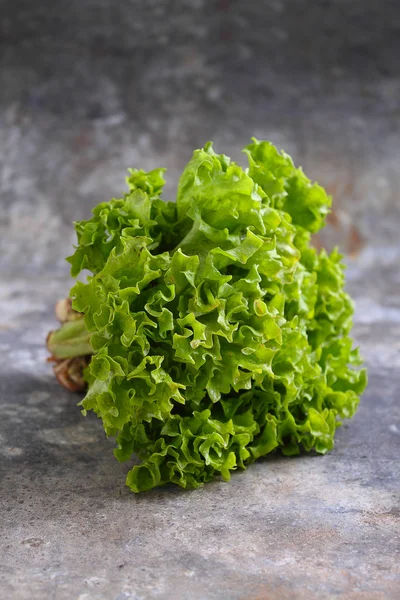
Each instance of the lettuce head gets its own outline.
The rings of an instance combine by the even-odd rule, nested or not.
[[[80,356],[84,337],[92,357],[85,373],[87,392],[81,403],[84,411],[93,411],[102,419],[106,435],[116,437],[115,457],[124,462],[136,454],[142,461],[128,472],[126,483],[135,493],[171,482],[186,488],[197,488],[218,475],[228,481],[232,472],[277,449],[287,456],[313,450],[324,454],[333,447],[335,431],[342,419],[353,416],[366,383],[366,373],[350,337],[354,304],[344,290],[344,269],[339,252],[318,251],[310,245],[311,235],[322,229],[331,201],[322,187],[310,181],[285,152],[279,152],[270,142],[254,140],[244,150],[250,165],[244,170],[223,154],[216,154],[211,143],[196,151],[181,175],[175,203],[160,199],[164,183],[163,168],[147,172],[131,169],[127,181],[129,189],[122,197],[98,204],[91,219],[75,223],[78,241],[74,254],[68,258],[74,278],[84,269],[90,272],[86,282],[78,281],[70,292],[75,319],[50,336],[49,346],[56,358]],[[65,327],[75,330],[69,339]]]

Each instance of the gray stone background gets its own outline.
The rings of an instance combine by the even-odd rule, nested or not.
[[[163,1],[61,0],[0,0],[0,503],[0,597],[21,599],[87,599],[228,598],[248,600],[315,599],[383,600],[400,598],[399,547],[399,460],[400,276],[398,271],[400,211],[400,8],[397,0],[219,0]],[[122,485],[129,465],[118,465],[111,455],[112,441],[105,439],[100,423],[90,416],[83,420],[74,397],[58,387],[47,364],[43,339],[55,324],[51,307],[70,287],[65,259],[74,240],[71,221],[89,216],[91,207],[122,192],[127,167],[168,167],[166,197],[173,197],[178,175],[193,150],[212,138],[217,149],[244,163],[239,151],[252,136],[269,139],[289,152],[309,175],[327,187],[335,201],[327,228],[316,242],[331,247],[338,242],[348,259],[348,288],[356,299],[355,334],[369,367],[370,383],[356,418],[339,431],[335,451],[324,457],[270,458],[233,477],[230,485],[217,481],[196,492],[166,489],[135,497]]]
[[[305,0],[238,1],[224,0],[161,1],[63,0],[1,0],[0,109],[2,263],[9,272],[67,268],[62,261],[72,245],[71,221],[89,216],[91,207],[123,191],[126,169],[131,166],[146,168],[168,167],[167,195],[173,196],[179,172],[194,150],[211,138],[219,149],[241,161],[240,150],[252,135],[270,140],[289,151],[304,170],[329,188],[335,199],[335,211],[331,226],[337,225],[340,231],[327,236],[339,241],[345,251],[358,250],[360,246],[396,244],[400,212],[399,128],[400,122],[400,13],[397,0],[328,0],[309,3]]]

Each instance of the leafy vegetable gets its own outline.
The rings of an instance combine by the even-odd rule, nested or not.
[[[107,435],[117,437],[116,457],[123,462],[136,453],[143,462],[128,473],[127,484],[136,493],[171,481],[185,488],[196,488],[219,474],[228,481],[231,472],[278,448],[286,455],[296,455],[302,450],[324,453],[333,447],[335,430],[341,419],[353,416],[366,383],[366,371],[358,369],[361,359],[350,338],[353,304],[343,289],[344,279],[340,253],[317,252],[310,244],[311,235],[323,226],[331,201],[322,188],[294,166],[288,154],[278,152],[271,143],[254,140],[245,149],[250,167],[244,170],[224,155],[215,154],[211,143],[196,151],[180,177],[176,203],[162,201],[163,169],[145,172],[131,169],[127,182],[130,190],[121,198],[97,205],[90,220],[76,223],[78,246],[69,260],[73,277],[87,268],[93,275],[71,288],[72,309],[84,315],[50,336],[49,347],[56,358],[79,356],[90,338],[93,356],[86,373],[88,391],[81,403],[84,411],[93,410],[102,420]],[[77,341],[74,355],[71,337],[67,346],[61,330],[69,326]]]

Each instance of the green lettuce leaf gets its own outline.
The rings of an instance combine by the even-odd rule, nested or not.
[[[285,153],[280,153],[271,143],[254,140],[245,150],[250,164],[245,171],[226,156],[215,154],[211,143],[196,151],[181,175],[175,204],[159,198],[164,184],[162,168],[148,173],[132,169],[127,179],[129,191],[121,198],[98,204],[90,220],[75,223],[78,241],[74,254],[68,258],[73,277],[86,268],[92,275],[72,288],[73,309],[81,313],[94,351],[87,375],[88,391],[81,403],[84,411],[93,410],[102,420],[107,435],[116,436],[115,456],[122,461],[137,453],[142,462],[128,473],[127,484],[135,493],[171,482],[186,488],[195,488],[219,475],[228,481],[230,473],[279,448],[286,456],[313,449],[322,454],[333,448],[335,431],[341,419],[353,416],[366,383],[366,373],[351,339],[353,304],[344,290],[343,264],[339,253],[316,252],[309,238],[323,226],[331,201],[321,186],[310,181]]]

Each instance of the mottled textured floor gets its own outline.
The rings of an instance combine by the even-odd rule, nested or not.
[[[188,599],[301,599],[342,598],[354,600],[394,600],[399,597],[400,581],[399,556],[400,404],[400,335],[399,274],[394,269],[360,265],[360,261],[349,266],[349,287],[358,300],[355,332],[369,366],[370,384],[355,418],[338,432],[335,450],[325,456],[304,456],[291,459],[275,456],[259,462],[243,473],[236,473],[229,484],[216,481],[197,491],[187,492],[171,487],[136,496],[124,488],[124,477],[130,465],[118,464],[112,455],[112,441],[105,438],[100,422],[92,415],[84,418],[76,406],[78,397],[61,389],[53,378],[42,341],[54,322],[51,311],[53,301],[68,288],[65,280],[20,278],[2,287],[0,296],[1,324],[0,400],[1,406],[1,508],[0,568],[2,597],[32,600],[51,599]]]

